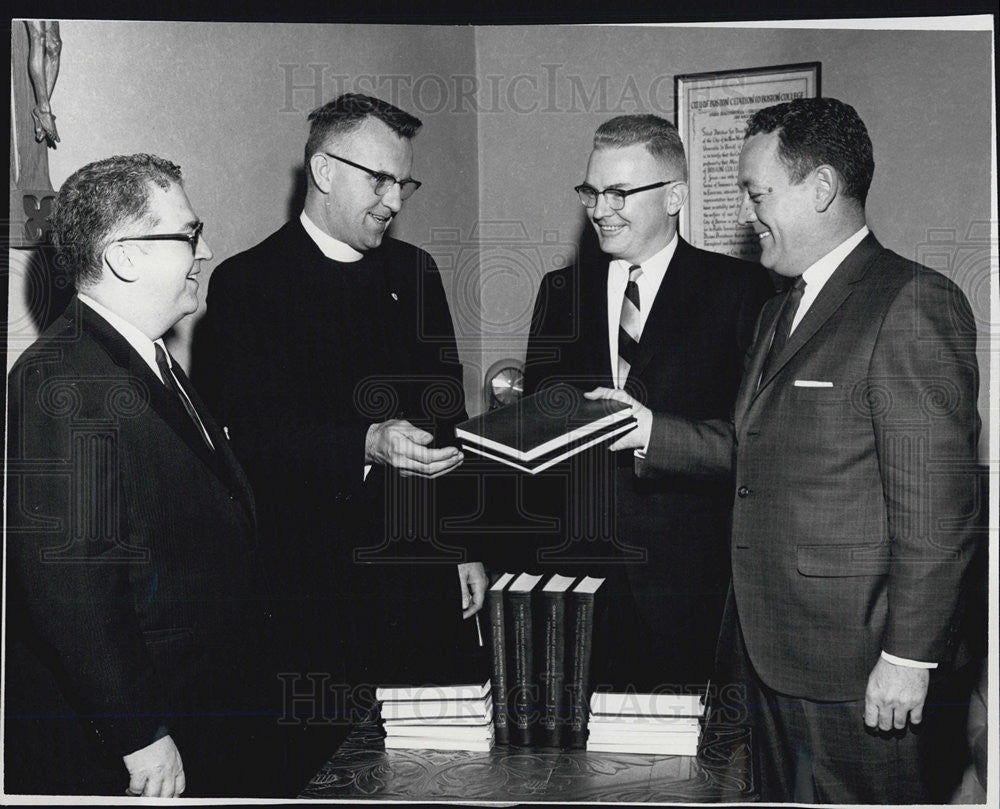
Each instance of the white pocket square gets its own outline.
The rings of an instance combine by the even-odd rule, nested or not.
[[[833,388],[833,382],[829,381],[803,380],[796,379],[794,382],[794,386],[798,387],[819,388]]]

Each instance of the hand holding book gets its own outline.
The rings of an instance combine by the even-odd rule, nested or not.
[[[652,420],[652,411],[623,390],[600,387],[584,393],[585,398],[592,400],[603,399],[617,401],[630,406],[630,415],[636,419],[636,428],[619,437],[609,446],[609,450],[614,451],[630,449],[645,452],[650,439]]]
[[[371,425],[368,430],[365,443],[365,462],[382,464],[396,468],[402,476],[436,477],[450,471],[463,462],[464,456],[457,447],[432,448],[433,435],[403,419],[393,419]]]

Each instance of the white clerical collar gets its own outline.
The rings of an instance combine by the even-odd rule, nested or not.
[[[88,306],[100,316],[123,337],[149,366],[155,375],[163,381],[156,363],[155,350],[155,344],[158,343],[166,350],[161,338],[154,342],[137,327],[81,291],[77,293],[79,300]]]
[[[676,232],[672,238],[665,247],[646,260],[640,263],[643,271],[639,280],[641,290],[644,278],[647,286],[652,289],[654,296],[674,254],[678,243],[678,236]],[[619,271],[623,272],[627,278],[632,263],[622,259],[615,259],[611,264]]]
[[[806,284],[808,289],[812,288],[817,293],[849,254],[870,233],[866,224],[862,228],[814,263],[803,272],[802,277]]]
[[[306,232],[327,258],[346,263],[355,262],[361,259],[364,254],[356,250],[349,245],[331,236],[322,230],[311,220],[304,210],[300,216],[300,221]]]

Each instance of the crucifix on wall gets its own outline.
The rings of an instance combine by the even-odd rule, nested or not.
[[[51,104],[59,69],[61,40],[58,21],[26,20],[20,25],[15,23],[11,29],[11,71],[12,81],[11,114],[9,239],[11,248],[30,248],[49,243],[51,229],[50,218],[55,195],[51,185],[48,166],[48,151],[60,141]]]

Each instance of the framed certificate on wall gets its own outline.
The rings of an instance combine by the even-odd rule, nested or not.
[[[689,203],[680,213],[680,234],[696,247],[757,261],[760,249],[750,227],[737,224],[737,213],[741,195],[737,183],[738,160],[747,118],[757,110],[793,99],[820,95],[820,62],[783,65],[675,76],[675,121],[687,152],[690,175]]]

